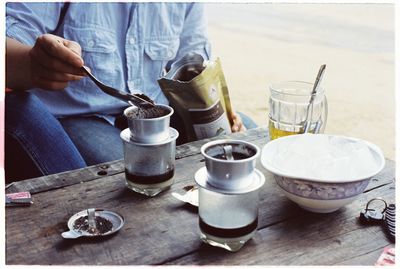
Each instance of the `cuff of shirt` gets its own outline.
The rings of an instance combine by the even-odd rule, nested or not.
[[[27,25],[10,16],[6,16],[6,36],[10,38],[12,38],[24,44],[33,46],[34,45],[37,38],[40,34],[40,33],[36,31]]]

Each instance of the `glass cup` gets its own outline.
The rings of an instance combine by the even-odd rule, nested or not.
[[[154,143],[139,143],[133,140],[129,128],[126,129],[121,132],[120,136],[123,142],[124,150],[124,162],[125,168],[126,186],[133,191],[152,197],[158,194],[172,185],[174,181],[174,171],[176,147],[176,140],[178,137],[178,131],[170,127],[169,130],[170,135],[169,139]]]
[[[307,119],[307,108],[310,102],[313,84],[311,83],[300,81],[287,81],[285,82],[274,83],[270,85],[269,112],[269,134],[271,140],[288,135],[303,133],[306,121],[309,121],[308,133],[323,133],[326,125],[328,110],[327,101],[323,88],[319,87],[314,98],[313,104],[309,108]]]
[[[226,139],[208,142],[201,147],[201,152],[205,160],[205,166],[197,171],[195,175],[195,180],[199,187],[199,215],[200,237],[205,243],[232,251],[237,251],[249,240],[253,237],[257,230],[258,218],[258,212],[259,192],[265,181],[264,175],[255,168],[257,159],[259,155],[259,148],[255,145],[251,143],[239,140]]]
[[[215,190],[211,190],[201,187],[199,189],[199,217],[200,237],[202,241],[213,246],[220,247],[235,252],[242,248],[246,242],[254,236],[257,230],[258,222],[258,211],[259,195],[260,185],[246,193],[225,193]]]

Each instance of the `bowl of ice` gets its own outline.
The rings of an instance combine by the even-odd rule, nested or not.
[[[323,134],[303,134],[282,137],[269,142],[262,148],[261,161],[263,167],[273,174],[278,185],[287,197],[306,210],[319,213],[327,213],[335,211],[355,200],[367,187],[372,177],[381,171],[385,164],[385,159],[379,147],[365,140],[343,136]]]

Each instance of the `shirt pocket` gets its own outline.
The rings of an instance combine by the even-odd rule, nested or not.
[[[178,37],[170,39],[153,40],[149,41],[144,44],[144,50],[147,57],[147,64],[151,69],[149,74],[153,74],[157,77],[154,78],[157,79],[162,76],[163,76],[165,68],[169,61],[173,60],[176,56],[178,51],[180,42]]]
[[[81,46],[83,58],[86,66],[90,68],[93,74],[106,84],[116,88],[123,88],[123,75],[122,66],[118,50],[116,33],[105,29],[92,26],[88,27],[82,26],[78,28],[73,26],[65,25],[64,30],[64,37],[69,40],[75,41]],[[88,77],[74,83],[74,87],[79,91],[83,87],[88,91],[99,95],[100,91],[94,83],[93,84]]]

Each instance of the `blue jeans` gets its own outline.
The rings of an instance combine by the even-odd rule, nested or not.
[[[43,103],[33,94],[26,92],[6,93],[5,106],[5,135],[5,166],[6,182],[46,175],[77,169],[100,163],[116,160],[123,158],[123,147],[120,137],[120,132],[128,126],[122,116],[117,119],[116,126],[112,126],[104,119],[93,116],[89,117],[77,116],[58,119],[51,114]],[[175,115],[171,120],[171,125],[183,134],[182,122]],[[249,129],[257,126],[250,118],[239,112],[245,126]],[[185,143],[184,136],[180,135],[181,139],[177,144]]]

